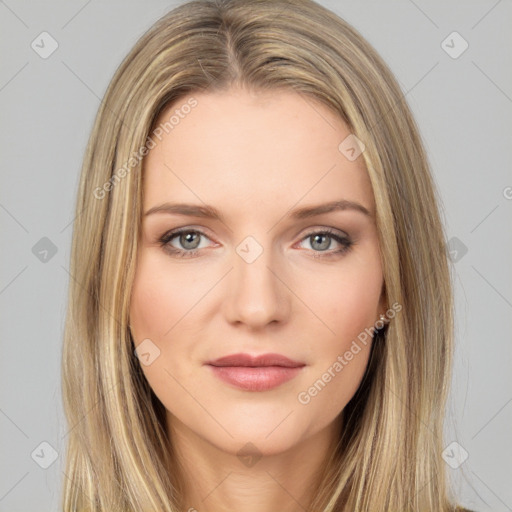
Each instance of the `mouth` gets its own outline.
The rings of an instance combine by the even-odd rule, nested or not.
[[[263,367],[276,366],[288,368],[292,368],[305,366],[305,363],[296,361],[279,354],[270,353],[256,356],[251,356],[250,354],[240,353],[226,356],[217,359],[206,363],[207,364],[219,367],[233,366],[242,367]]]
[[[204,363],[209,367],[215,376],[225,382],[239,389],[250,391],[265,391],[273,389],[290,380],[299,374],[305,363],[299,362],[278,354],[265,354],[258,356],[251,356],[248,354],[234,354]]]

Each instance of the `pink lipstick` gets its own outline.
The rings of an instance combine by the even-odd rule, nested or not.
[[[211,368],[215,376],[228,383],[234,386],[247,391],[264,391],[272,389],[290,380],[297,375],[305,364],[288,358],[278,354],[265,354],[258,356],[251,356],[248,354],[234,354],[204,363]]]

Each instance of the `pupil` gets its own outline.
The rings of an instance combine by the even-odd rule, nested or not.
[[[200,237],[197,237],[197,233],[190,232],[183,235],[181,237],[181,241],[183,246],[190,249],[193,249],[197,247],[197,241]],[[195,245],[193,238],[196,237],[197,239]]]
[[[316,248],[320,250],[324,250],[328,248],[329,246],[329,240],[327,236],[325,235],[318,235],[318,234],[313,236],[313,247],[318,240],[319,239],[323,238],[324,239],[324,243],[321,243],[320,241],[320,247],[317,246]]]

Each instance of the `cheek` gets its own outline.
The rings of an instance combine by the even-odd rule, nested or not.
[[[130,324],[135,343],[139,343],[146,338],[150,338],[158,344],[163,344],[165,340],[172,335],[172,327],[186,314],[187,306],[193,299],[193,283],[187,286],[169,272],[165,265],[165,259],[158,255],[144,254],[139,261],[132,290],[130,309]]]
[[[143,252],[138,262],[130,299],[130,329],[136,347],[148,338],[154,345],[153,349],[160,354],[151,365],[141,365],[150,384],[156,383],[156,379],[164,382],[167,387],[172,378],[165,370],[182,377],[193,369],[193,365],[197,363],[197,351],[201,337],[196,333],[201,327],[200,302],[207,294],[212,285],[206,275],[185,266],[181,269],[171,268],[166,255],[147,250]]]
[[[164,283],[153,280],[144,279],[141,274],[141,279],[135,282],[132,294],[130,310],[130,324],[133,337],[136,344],[141,342],[144,338],[149,338],[158,343],[166,332],[171,326],[172,319],[166,312],[173,310],[172,305],[169,301],[173,299],[166,290]]]
[[[191,287],[183,287],[179,279],[165,268],[165,262],[157,255],[145,254],[139,260],[132,290],[130,308],[130,329],[136,347],[144,347],[143,352],[150,352],[150,361],[144,365],[144,359],[140,358],[141,368],[151,388],[166,408],[176,407],[180,410],[186,410],[190,405],[177,382],[186,381],[186,371],[190,369],[188,360],[190,356],[188,347],[179,336],[179,328],[183,327],[182,321],[194,300],[187,291]]]
[[[358,335],[371,328],[378,319],[380,314],[379,305],[383,284],[383,279],[379,261],[376,257],[353,258],[338,272],[327,275],[325,279],[315,281],[311,283],[310,291],[311,303],[318,315],[330,329],[332,335],[326,337],[331,341],[327,344],[334,349],[345,350]],[[369,256],[373,256],[370,251]]]
[[[169,340],[173,333],[173,326],[178,322],[180,310],[180,301],[179,294],[176,294],[176,283],[171,283],[160,263],[149,255],[144,255],[139,260],[132,290],[130,306],[130,329],[134,343],[138,350],[141,367],[151,387],[160,398],[160,390],[169,386],[170,375],[164,370],[169,366],[166,361],[169,344]],[[145,360],[141,353],[150,353],[149,357]],[[173,351],[179,348],[179,343],[173,345]]]
[[[312,407],[311,412],[326,421],[331,420],[342,410],[352,397],[359,386],[367,365],[373,336],[373,326],[379,316],[379,302],[383,284],[380,263],[376,253],[368,252],[371,257],[350,260],[339,272],[311,282],[309,294],[313,310],[324,324],[314,337],[316,341],[311,347],[315,364],[303,395],[301,403],[308,403],[307,407]]]

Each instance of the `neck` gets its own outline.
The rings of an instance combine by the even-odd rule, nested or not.
[[[326,471],[327,462],[331,457],[339,436],[341,415],[337,420],[286,451],[270,454],[263,453],[251,443],[240,443],[237,449],[227,451],[200,437],[168,412],[167,423],[180,472],[179,478],[182,482],[182,510],[188,512],[220,512],[238,510],[246,512],[258,512],[277,509],[281,512],[305,512],[309,509]]]

